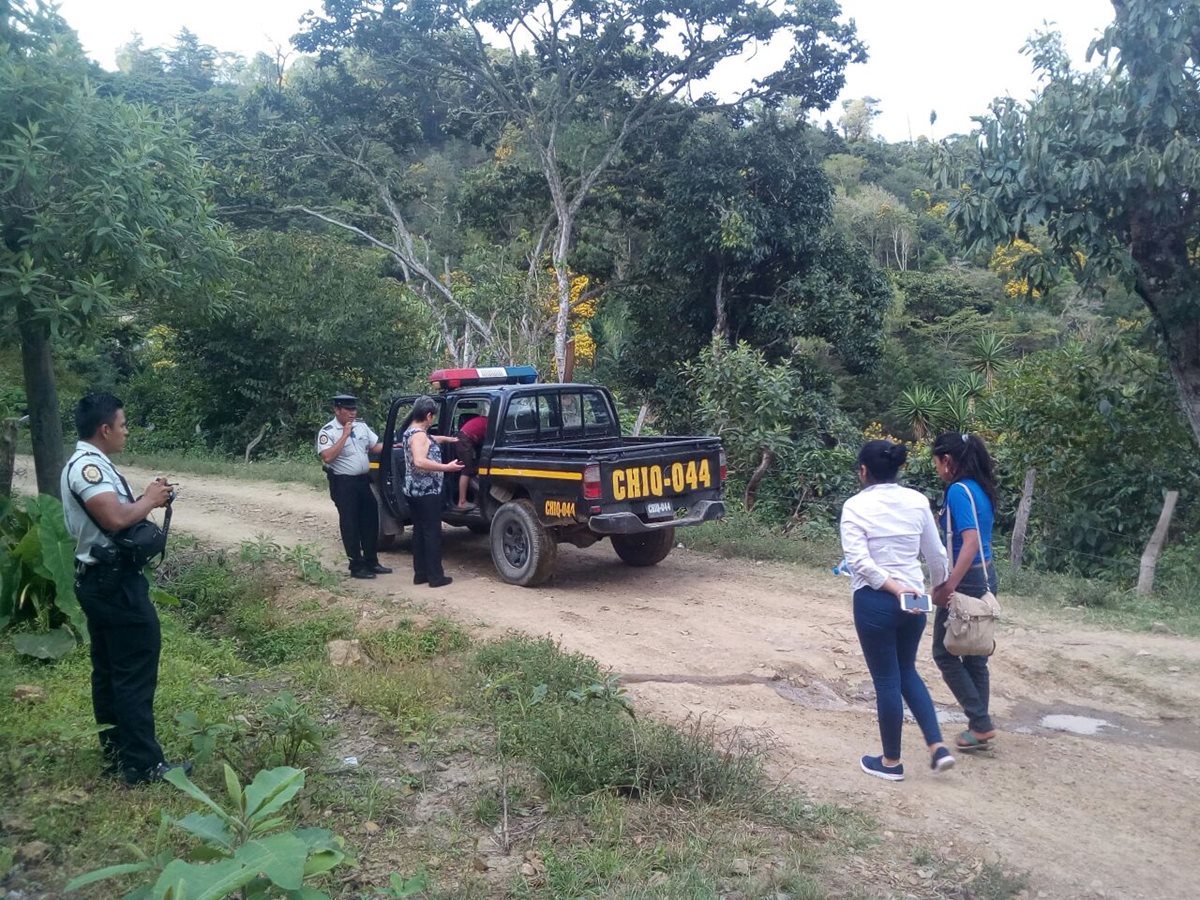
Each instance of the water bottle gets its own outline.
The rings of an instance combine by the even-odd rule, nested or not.
[[[852,577],[852,571],[847,561],[844,557],[839,563],[832,567],[832,574],[837,575],[842,575],[848,577]]]

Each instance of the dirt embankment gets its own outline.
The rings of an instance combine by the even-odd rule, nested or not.
[[[411,585],[409,556],[403,551],[384,556],[397,573],[362,584],[364,618],[376,618],[384,609],[373,597],[406,598],[485,633],[514,629],[557,637],[566,648],[586,653],[624,675],[641,708],[675,720],[691,713],[718,714],[733,724],[771,731],[779,741],[778,770],[818,800],[858,805],[877,817],[900,855],[911,856],[913,837],[1031,871],[1031,897],[1191,898],[1200,872],[1196,841],[1200,812],[1200,642],[1176,637],[1090,630],[1027,610],[1009,597],[1000,653],[993,662],[993,705],[1003,732],[991,756],[961,757],[958,768],[937,778],[929,772],[917,729],[905,729],[908,780],[901,784],[877,783],[858,772],[857,756],[879,750],[870,681],[853,632],[847,580],[789,566],[718,560],[678,550],[655,569],[627,569],[605,543],[584,551],[562,547],[555,581],[541,589],[521,589],[501,583],[493,572],[486,540],[457,529],[446,536],[447,569],[455,584],[437,591]],[[307,487],[184,475],[174,525],[209,541],[235,545],[264,533],[280,544],[315,543],[331,566],[341,566],[335,512],[325,493]],[[948,737],[960,729],[950,695],[925,652],[921,670],[946,716]],[[135,469],[125,472],[136,487],[156,474]]]

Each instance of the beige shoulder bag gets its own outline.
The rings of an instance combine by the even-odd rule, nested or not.
[[[986,590],[982,597],[977,598],[957,591],[952,593],[949,598],[947,627],[944,644],[947,650],[957,656],[991,656],[995,650],[995,626],[1001,612],[997,599],[990,590]],[[986,572],[986,560],[983,553],[982,536],[977,509],[972,491],[965,485],[959,484],[966,492],[971,504],[980,538],[978,551],[980,562]],[[946,544],[951,570],[954,566],[950,505],[946,503]]]

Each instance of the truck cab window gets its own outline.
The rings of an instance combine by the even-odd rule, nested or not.
[[[563,393],[560,398],[562,414],[562,433],[564,438],[576,438],[583,436],[583,416],[580,395],[576,393]]]
[[[556,437],[560,434],[561,422],[559,399],[557,394],[546,393],[537,395],[538,413],[539,437],[543,439],[550,437]]]
[[[583,406],[583,424],[587,434],[610,434],[613,429],[613,421],[607,404],[603,396],[599,392],[589,391],[582,394]]]
[[[505,419],[505,435],[508,440],[513,441],[529,440],[537,437],[538,428],[538,412],[536,404],[536,396],[522,396],[511,398]]]

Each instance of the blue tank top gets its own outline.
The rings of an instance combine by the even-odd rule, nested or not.
[[[405,462],[405,470],[404,493],[409,496],[423,496],[441,493],[443,475],[441,471],[430,471],[418,469],[413,465],[412,436],[423,429],[413,426],[404,432],[403,439]],[[428,460],[441,463],[440,445],[430,437],[429,442]]]

